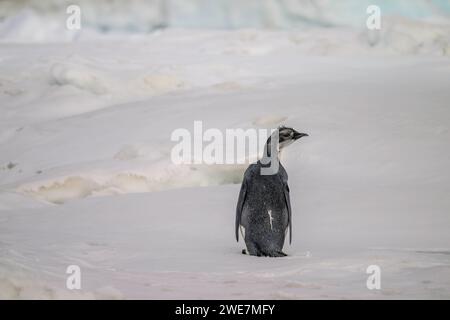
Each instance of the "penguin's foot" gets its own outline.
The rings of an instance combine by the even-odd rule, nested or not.
[[[274,251],[276,252],[271,252],[267,254],[267,256],[272,257],[284,257],[288,255],[281,251]]]
[[[257,251],[253,253],[252,252],[245,249],[243,249],[241,254],[250,255],[261,257],[284,257],[288,255],[283,252],[281,251],[275,251],[267,252]]]

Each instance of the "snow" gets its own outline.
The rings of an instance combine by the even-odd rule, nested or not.
[[[412,10],[407,18],[387,20],[388,27],[376,35],[348,27],[277,30],[242,29],[238,30],[172,29],[126,35],[120,32],[103,35],[91,30],[63,35],[51,28],[32,33],[38,17],[31,11],[7,18],[0,28],[0,298],[77,299],[179,298],[270,299],[345,299],[450,298],[450,175],[447,167],[450,159],[450,95],[448,23],[412,19],[418,11]],[[268,128],[286,124],[311,135],[288,147],[281,160],[289,175],[293,216],[293,244],[284,246],[288,257],[276,259],[252,257],[240,254],[245,245],[234,240],[234,216],[240,181],[247,165],[175,165],[171,160],[171,132],[182,127],[192,131],[195,120],[202,120],[204,128]],[[82,291],[66,289],[67,266],[79,265],[82,272]],[[381,290],[368,290],[366,268],[371,265],[381,266]]]

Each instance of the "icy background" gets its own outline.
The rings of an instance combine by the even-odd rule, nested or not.
[[[449,1],[282,1],[256,0],[240,1],[76,1],[82,8],[82,30],[65,30],[67,1],[0,1],[0,298],[254,298],[258,299],[345,298],[450,298],[450,47]],[[240,255],[243,243],[235,243],[233,226],[239,186],[245,166],[172,165],[170,133],[177,128],[193,129],[193,120],[203,120],[205,128],[269,128],[283,123],[311,135],[289,147],[282,161],[289,175],[293,213],[293,245],[284,247],[290,257],[279,259],[259,258]],[[367,4],[379,4],[382,11],[382,30],[369,32],[365,27]],[[67,265],[78,264],[82,271],[82,291],[68,291],[65,286]],[[382,272],[381,291],[366,289],[366,267],[379,264]]]
[[[2,0],[0,4],[0,17],[7,18],[13,17],[23,11],[31,11],[49,24],[63,22],[60,14],[68,5],[77,4],[82,8],[85,26],[103,32],[119,31],[134,32],[147,32],[159,27],[194,28],[218,28],[222,29],[255,28],[331,27],[344,26],[360,27],[365,25],[366,17],[363,13],[369,5],[377,5],[381,7],[383,15],[431,21],[448,21],[450,13],[450,2],[446,0],[284,0],[152,0],[145,1],[137,0],[99,0],[95,1],[85,0],[42,0],[14,1]]]

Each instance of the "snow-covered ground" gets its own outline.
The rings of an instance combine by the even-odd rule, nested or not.
[[[450,299],[450,59],[449,25],[397,20],[385,31],[375,34],[343,28],[274,31],[249,29],[230,31],[168,29],[145,35],[79,35],[78,41],[30,41],[28,33],[10,33],[35,25],[28,12],[12,30],[10,21],[3,25],[0,52],[0,298],[196,298],[255,299],[352,298],[374,299],[409,298]],[[244,244],[235,242],[233,228],[236,202],[245,165],[175,165],[170,161],[171,133],[178,128],[193,129],[194,120],[202,120],[205,128],[265,128],[285,124],[311,135],[287,148],[283,161],[289,175],[293,216],[293,244],[285,247],[287,258],[258,258],[240,254]],[[67,266],[80,265],[82,274],[82,291],[66,289]],[[381,290],[368,290],[366,269],[370,264],[381,267]]]

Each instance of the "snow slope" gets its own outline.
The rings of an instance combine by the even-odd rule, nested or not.
[[[168,30],[134,38],[33,44],[1,43],[0,50],[0,298],[273,298],[277,299],[322,298],[450,298],[450,175],[448,171],[450,131],[450,66],[448,57],[435,50],[399,51],[390,46],[372,47],[351,30],[292,31],[196,31]],[[205,128],[238,128],[271,127],[284,123],[311,135],[289,147],[282,161],[289,174],[294,220],[293,246],[286,246],[287,258],[277,259],[251,257],[239,254],[244,245],[233,238],[234,211],[244,165],[175,165],[170,162],[171,132],[178,128],[193,129],[194,120],[202,120]],[[82,269],[82,291],[66,290],[66,268],[73,263]],[[382,290],[366,289],[366,268],[374,263],[382,269]]]

